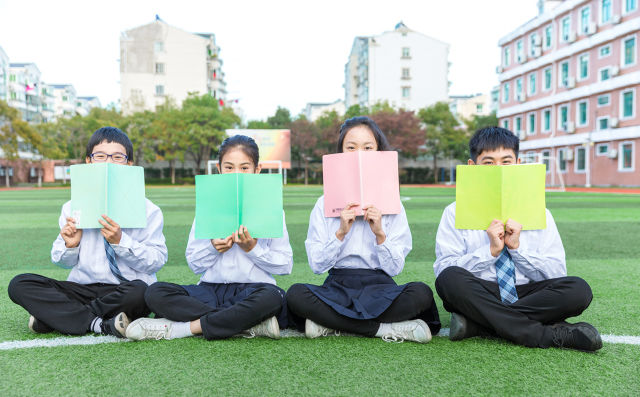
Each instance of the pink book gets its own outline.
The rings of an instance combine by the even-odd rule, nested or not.
[[[397,151],[355,151],[351,152],[323,155],[323,170],[324,208],[326,217],[339,217],[341,212],[347,204],[352,202],[360,204],[355,208],[357,216],[363,215],[362,207],[370,204],[381,210],[382,214],[397,214],[401,212],[401,206],[399,190],[398,163]]]

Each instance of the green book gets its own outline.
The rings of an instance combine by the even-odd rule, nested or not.
[[[81,229],[102,228],[102,226],[98,221],[103,219],[101,215],[105,214],[119,224],[121,228],[145,228],[147,223],[144,177],[144,171],[143,167],[106,163],[72,165],[70,168],[71,180],[71,215],[76,221],[77,227]]]
[[[498,219],[503,222],[512,219],[523,225],[523,230],[546,229],[545,198],[545,184],[546,168],[544,164],[522,164],[503,166],[468,165],[458,165],[456,169],[456,219],[455,228],[463,229],[486,230],[494,219]]]
[[[230,173],[229,174],[199,175],[195,176],[196,186],[196,206],[195,239],[216,239],[228,237],[242,225],[246,227],[253,238],[279,238],[283,236],[283,221],[282,176],[278,174],[258,174]]]

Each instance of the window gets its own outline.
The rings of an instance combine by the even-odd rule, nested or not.
[[[605,156],[608,154],[609,150],[609,145],[607,144],[598,144],[596,147],[596,155],[599,156]]]
[[[504,67],[508,67],[510,64],[510,58],[511,56],[510,51],[510,47],[505,47],[504,50],[503,65]]]
[[[164,63],[155,63],[155,73],[158,74],[164,74],[165,72]]]
[[[535,113],[530,113],[528,116],[528,127],[527,131],[528,135],[534,135],[536,131],[535,127],[536,121],[536,117]]]
[[[576,118],[578,127],[579,126],[586,126],[588,123],[588,102],[586,101],[580,101],[582,102],[578,102],[577,109],[577,113]]]
[[[410,69],[408,68],[402,68],[402,79],[407,80],[411,78],[410,75]]]
[[[516,81],[516,88],[515,93],[517,101],[518,100],[523,100],[522,91],[522,78],[518,78]]]
[[[563,105],[559,107],[558,127],[561,129],[566,131],[568,126],[568,117],[569,109],[568,105]]]
[[[598,96],[597,101],[598,108],[599,107],[601,107],[610,105],[610,94],[606,94]]]
[[[522,122],[521,117],[516,117],[515,120],[515,129],[516,135],[520,136],[520,134],[522,130]]]
[[[546,168],[547,174],[550,170],[550,151],[546,150],[544,151],[542,151],[542,161]]]
[[[503,123],[503,128],[508,129],[509,129],[509,121],[508,119],[504,119],[502,125]]]
[[[476,104],[476,113],[482,113],[483,111],[483,104]]]
[[[528,88],[528,92],[530,96],[532,96],[536,94],[536,73],[532,73],[529,75]]]
[[[553,29],[553,25],[548,25],[544,30],[544,48],[547,49],[551,48],[552,46]]]
[[[609,56],[611,53],[611,45],[609,44],[610,45],[606,45],[599,48],[599,58],[603,58]]]
[[[611,78],[610,68],[608,67],[606,67],[599,70],[599,80],[601,81],[605,81]]]
[[[624,12],[627,13],[634,11],[637,9],[637,0],[624,0],[625,8],[624,7]]]
[[[551,109],[545,109],[543,112],[543,117],[542,132],[550,132],[551,128]]]
[[[609,128],[609,117],[607,116],[603,117],[598,118],[597,125],[598,130],[605,130]]]
[[[635,165],[633,153],[634,151],[634,142],[624,142],[619,144],[619,171],[633,171],[635,167],[633,166]]]
[[[566,87],[568,86],[569,76],[569,63],[570,62],[566,61],[560,64],[560,77],[559,82],[561,87]]]
[[[62,100],[66,102],[67,100],[68,102],[68,97],[66,96],[62,96]]]
[[[552,69],[553,68],[549,67],[545,69],[544,70],[544,82],[543,91],[547,91],[551,89],[552,81]]]
[[[604,24],[610,22],[612,18],[612,1],[610,0],[601,0],[600,14],[601,18],[601,24]]]
[[[632,90],[626,90],[621,93],[621,101],[620,99],[621,106],[620,119],[627,119],[634,118],[635,114],[635,94],[634,96],[635,90],[631,89]]]
[[[569,16],[564,18],[563,18],[561,22],[561,41],[565,42],[569,42],[570,30],[570,23],[571,21]]]
[[[164,94],[164,86],[162,85],[156,85],[155,88],[155,94],[158,96],[163,96]]]
[[[522,40],[518,40],[516,44],[516,58],[517,62],[521,63],[524,62],[524,53],[523,42]]]
[[[581,173],[585,172],[586,168],[586,149],[583,147],[578,147],[576,148],[575,159],[575,172],[580,173]]]
[[[529,37],[529,53],[531,57],[535,57],[536,56],[536,52],[535,50],[537,46],[536,43],[538,41],[538,37],[537,33],[532,33]]]
[[[508,82],[504,84],[503,89],[503,95],[502,102],[505,103],[509,101],[510,89],[509,84]]]
[[[12,100],[16,100],[17,99],[17,95],[16,92],[12,91],[10,93],[10,97]]]
[[[584,80],[588,78],[589,74],[589,54],[587,53],[588,54],[583,54],[579,56],[578,61],[578,79],[580,80]]]
[[[154,43],[154,51],[155,53],[159,53],[164,51],[164,43],[160,41],[158,41]]]
[[[584,34],[588,34],[589,24],[591,20],[591,8],[592,7],[588,6],[581,9],[580,14],[580,31]]]
[[[16,82],[16,75],[14,74],[10,74],[9,79],[10,82]]]
[[[410,48],[408,47],[403,47],[402,50],[402,58],[411,58],[410,53]]]
[[[558,155],[559,171],[562,172],[566,172],[567,166],[566,154],[567,150],[568,149],[564,148],[558,150]]]
[[[410,98],[411,94],[411,87],[402,87],[402,98],[406,99]]]
[[[623,56],[622,62],[623,66],[629,66],[635,64],[636,60],[636,41],[635,36],[632,36],[623,40],[623,51],[622,58]]]

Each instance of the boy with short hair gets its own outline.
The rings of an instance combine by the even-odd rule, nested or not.
[[[591,288],[582,278],[567,277],[564,248],[551,213],[546,209],[546,229],[522,231],[522,225],[510,218],[505,222],[494,220],[485,231],[455,229],[455,202],[445,208],[436,237],[435,285],[447,311],[451,312],[450,340],[459,340],[475,336],[497,336],[528,347],[561,347],[593,352],[603,347],[600,335],[592,325],[585,323],[568,324],[565,319],[582,314],[592,300]],[[469,165],[505,165],[518,164],[519,139],[510,131],[499,127],[489,127],[477,131],[469,142],[470,154]]]
[[[53,244],[51,254],[52,262],[62,267],[72,269],[66,282],[34,274],[21,274],[12,279],[8,288],[9,297],[30,313],[29,328],[35,333],[47,333],[55,330],[65,334],[80,335],[90,332],[115,336],[123,338],[130,320],[150,314],[143,297],[147,286],[157,280],[155,274],[167,261],[167,249],[163,232],[163,216],[159,207],[146,198],[147,228],[123,229],[106,215],[99,221],[103,229],[77,229],[71,214],[71,200],[63,205],[59,220],[60,232]],[[86,153],[86,163],[110,162],[129,165],[133,165],[133,146],[127,135],[119,129],[112,127],[103,127],[94,132],[88,143]]]

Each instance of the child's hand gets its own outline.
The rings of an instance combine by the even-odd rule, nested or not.
[[[377,243],[382,244],[386,239],[386,235],[382,228],[382,224],[381,219],[382,215],[381,211],[372,205],[368,205],[363,207],[364,213],[364,220],[368,222],[372,231],[376,236]]]
[[[246,227],[242,226],[233,234],[235,243],[237,243],[245,252],[249,252],[255,247],[257,243],[257,239],[252,238],[249,233]]]
[[[99,223],[104,227],[100,230],[105,239],[111,244],[119,244],[122,236],[122,232],[120,226],[114,221],[106,215],[102,215],[105,221],[99,219]]]
[[[490,243],[490,248],[492,256],[498,257],[504,248],[505,241],[505,229],[504,225],[500,220],[494,219],[489,227],[486,231],[489,237]]]
[[[349,231],[352,225],[356,218],[356,212],[352,209],[360,204],[357,203],[349,203],[342,211],[340,217],[340,226],[337,232],[336,231],[336,236],[341,242]]]
[[[233,234],[223,239],[212,239],[211,242],[214,247],[218,252],[223,253],[227,251],[233,246],[234,242],[234,236]]]
[[[80,243],[82,236],[82,230],[76,228],[76,224],[75,219],[68,217],[66,219],[67,223],[65,225],[61,230],[60,234],[65,242],[65,246],[68,248],[72,248],[77,247]]]
[[[519,237],[523,226],[517,222],[511,219],[508,219],[505,225],[505,231],[504,244],[510,249],[515,249],[519,248]]]

